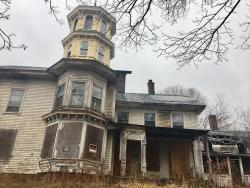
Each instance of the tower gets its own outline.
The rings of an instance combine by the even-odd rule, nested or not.
[[[116,30],[116,21],[114,17],[110,15],[107,11],[100,7],[94,6],[84,6],[80,5],[70,13],[67,17],[68,22],[70,29],[70,33],[62,42],[64,49],[64,58],[83,59],[88,59],[95,60],[109,67],[110,60],[114,57],[114,45],[111,40],[115,34]]]

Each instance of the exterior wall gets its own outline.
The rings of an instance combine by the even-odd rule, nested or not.
[[[113,120],[111,121],[115,121],[115,107],[116,97],[117,89],[111,86],[110,85],[107,89],[106,94],[105,112],[105,114],[107,118]]]
[[[103,164],[103,169],[105,174],[112,174],[112,159],[113,153],[112,155],[113,143],[113,132],[109,131],[108,130],[107,136],[106,147],[105,154],[105,158]]]
[[[51,111],[55,93],[56,83],[55,81],[41,80],[0,80],[0,128],[13,129],[17,129],[17,134],[12,153],[12,157],[6,162],[0,162],[0,171],[10,173],[34,173],[38,172],[38,165],[44,137],[45,127],[46,127],[41,117],[42,115]],[[11,90],[11,88],[25,88],[26,90],[20,113],[16,114],[5,113],[6,108]]]
[[[128,109],[125,108],[121,109],[121,108],[116,110],[118,111],[116,112],[121,111],[129,112],[129,124],[144,125],[144,113],[149,112],[156,113],[156,127],[166,127],[170,128],[172,127],[171,120],[171,113],[175,113],[174,112],[168,111],[147,110]],[[198,127],[198,116],[196,113],[192,112],[177,112],[179,113],[183,113],[184,117],[184,128],[197,129]],[[116,114],[116,121],[117,119],[117,112]]]
[[[71,58],[88,59],[94,59],[98,61],[98,50],[99,46],[103,46],[105,50],[104,55],[104,59],[102,63],[108,66],[109,66],[110,62],[110,48],[99,41],[94,39],[84,38],[74,38],[72,41],[65,46],[64,47],[64,57],[67,58],[67,54],[70,43],[72,45],[71,50]],[[88,52],[86,56],[84,56],[80,55],[80,50],[81,42],[83,41],[88,41]]]

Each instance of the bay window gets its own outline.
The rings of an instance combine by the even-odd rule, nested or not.
[[[93,87],[92,95],[91,108],[96,111],[100,112],[101,111],[102,95],[102,88],[99,87],[95,85]]]
[[[72,81],[72,86],[71,97],[70,104],[71,106],[75,106],[82,107],[83,106],[84,98],[85,83],[81,82],[77,82],[75,81],[73,83]]]

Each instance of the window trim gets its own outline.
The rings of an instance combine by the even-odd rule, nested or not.
[[[171,121],[171,128],[174,128],[173,123],[173,117],[172,116],[176,114],[181,114],[183,117],[183,130],[186,126],[185,121],[185,113],[181,112],[171,112],[170,115],[171,119],[170,117]]]
[[[54,99],[53,106],[53,110],[57,109],[61,107],[66,103],[64,102],[66,93],[65,92],[67,88],[67,81],[65,81],[57,85],[55,94]],[[55,107],[55,102],[57,97],[57,93],[59,86],[64,85],[62,84],[66,85],[64,87],[64,93],[62,101],[62,105],[58,107]]]
[[[142,125],[147,126],[145,123],[146,122],[145,119],[145,114],[150,113],[155,114],[155,123],[154,127],[157,127],[157,112],[153,112],[149,111],[151,112],[144,112],[143,115],[143,122],[144,124]]]
[[[14,87],[10,89],[10,91],[7,102],[6,107],[4,111],[4,114],[15,114],[20,115],[21,113],[21,112],[26,95],[27,89],[28,88],[20,87]],[[12,90],[16,90],[14,89],[19,90],[23,90],[24,92],[22,100],[20,105],[19,108],[18,112],[11,112],[7,111],[8,106],[10,99],[12,91]]]
[[[85,105],[86,91],[86,86],[87,82],[82,80],[71,80],[70,92],[69,101],[69,106],[72,107],[79,108],[83,108]],[[82,105],[73,105],[71,104],[72,98],[72,93],[73,83],[75,82],[84,84],[83,91],[83,100]]]

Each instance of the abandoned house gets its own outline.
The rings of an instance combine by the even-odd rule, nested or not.
[[[110,68],[110,61],[115,55],[114,45],[110,39],[116,34],[116,20],[101,7],[79,6],[67,16],[70,29],[70,33],[62,42],[64,49],[63,58],[49,68],[18,66],[0,66],[0,172],[7,173],[21,173],[34,174],[44,172],[74,172],[94,174],[98,173],[116,176],[126,176],[143,177],[152,176],[164,178],[177,178],[190,177],[196,175],[205,176],[209,173],[220,173],[222,178],[231,178],[232,171],[229,166],[235,164],[239,166],[238,170],[242,181],[250,181],[250,150],[244,147],[243,142],[233,135],[214,130],[210,131],[199,129],[198,122],[198,116],[204,109],[206,105],[197,103],[193,98],[185,96],[172,96],[155,94],[154,84],[153,80],[148,80],[148,94],[125,93],[126,77],[132,71],[116,70]],[[226,167],[221,165],[220,161],[226,161]]]

